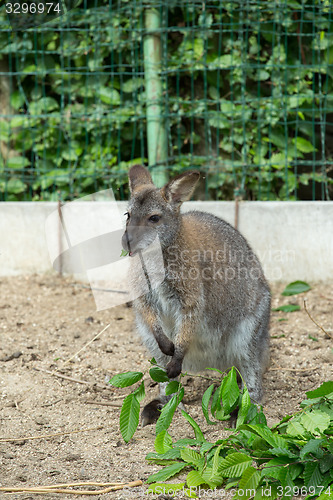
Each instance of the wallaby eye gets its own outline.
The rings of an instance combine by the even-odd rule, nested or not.
[[[149,221],[155,223],[159,222],[159,221],[161,217],[158,215],[153,215],[149,217]]]
[[[127,216],[127,222],[130,218],[130,216],[129,212],[125,212],[124,215]]]

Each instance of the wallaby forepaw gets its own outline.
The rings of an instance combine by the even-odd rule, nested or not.
[[[173,358],[168,364],[166,367],[166,371],[169,378],[172,379],[178,377],[178,376],[181,372],[182,368],[182,360],[176,359],[178,358]]]
[[[159,344],[160,349],[164,355],[173,356],[174,354],[175,348],[173,342],[166,337],[162,339],[160,339]]]

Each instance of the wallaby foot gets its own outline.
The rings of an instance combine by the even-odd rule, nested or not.
[[[159,417],[164,404],[161,400],[161,399],[156,398],[146,405],[143,409],[141,413],[141,426],[144,427],[151,424],[155,423],[158,419]]]

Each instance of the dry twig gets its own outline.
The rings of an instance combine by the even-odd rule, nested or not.
[[[87,343],[78,351],[63,363],[63,367],[64,366],[68,363],[76,356],[80,353],[88,346],[94,341],[101,335],[109,328],[111,324],[109,323],[104,329],[97,334]]]
[[[31,440],[42,439],[46,438],[45,439],[58,436],[68,435],[78,433],[91,431],[103,429],[103,426],[97,426],[99,427],[88,428],[71,431],[54,433],[50,434],[34,436],[25,436],[17,438],[0,438],[0,443],[6,442],[21,441]]]
[[[81,483],[73,484],[55,485],[32,487],[0,487],[0,491],[11,493],[33,493],[37,494],[58,493],[62,493],[76,495],[100,495],[104,494],[121,489],[141,486],[143,484],[141,480],[138,480],[127,483]],[[106,486],[108,487],[98,490],[78,490],[68,489],[68,486],[84,486],[82,485],[101,486]],[[61,486],[66,486],[66,488],[62,488]]]
[[[333,336],[326,331],[323,327],[316,322],[309,312],[306,305],[306,299],[304,299],[304,308],[306,312],[311,320],[318,328],[322,330],[325,335],[333,340]]]
[[[110,389],[112,388],[106,385],[105,386],[97,383],[91,383],[87,381],[82,380],[62,374],[56,371],[47,370],[43,368],[39,367],[34,367],[34,370],[41,371],[47,373],[56,377],[71,381],[76,383],[97,387],[101,389]]]

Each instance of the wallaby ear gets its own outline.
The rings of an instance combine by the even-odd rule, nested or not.
[[[162,194],[167,201],[180,204],[190,199],[193,193],[200,176],[200,173],[197,171],[188,171],[176,177],[170,181],[167,185],[162,188]]]
[[[129,176],[129,185],[131,193],[132,193],[140,187],[140,186],[145,185],[153,185],[153,182],[151,176],[149,172],[144,166],[138,164],[133,166],[132,166],[129,171],[128,178]]]

